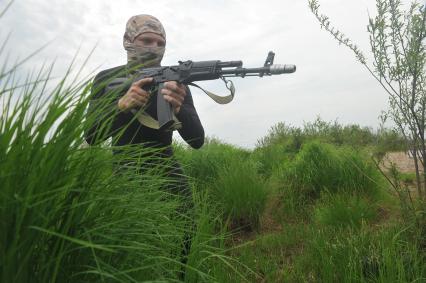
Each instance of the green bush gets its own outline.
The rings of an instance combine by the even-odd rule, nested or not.
[[[317,204],[314,210],[314,216],[315,220],[318,225],[325,225],[337,227],[354,227],[359,228],[364,223],[372,222],[377,217],[376,205],[366,198],[358,196],[341,194],[326,194],[321,198],[321,202]]]
[[[382,179],[380,174],[374,166],[359,152],[353,149],[347,148],[338,148],[332,145],[314,141],[305,144],[297,155],[292,163],[282,170],[281,176],[283,189],[295,195],[295,198],[302,202],[318,199],[322,192],[327,191],[331,193],[342,192],[346,192],[352,194],[360,193],[372,196],[376,196],[382,183]]]
[[[213,196],[219,203],[227,217],[229,217],[233,225],[237,227],[244,227],[250,229],[258,227],[260,217],[264,211],[267,195],[267,191],[264,180],[258,176],[256,168],[252,162],[242,160],[235,157],[227,166],[220,169],[218,173],[218,178],[212,188],[213,192]]]
[[[198,150],[192,150],[180,144],[175,144],[176,155],[183,165],[186,176],[187,174],[198,186],[208,186],[214,184],[218,178],[220,171],[224,168],[228,168],[229,164],[235,159],[242,160],[248,159],[250,155],[249,151],[222,142],[216,139],[207,139],[203,147]]]
[[[284,123],[280,122],[270,128],[267,135],[259,140],[258,140],[257,144],[257,148],[265,148],[274,145],[285,145],[286,151],[294,153],[298,152],[304,142],[306,138],[303,133],[302,129],[296,127],[290,126]]]
[[[222,142],[216,139],[209,139],[201,149],[196,151],[190,150],[183,146],[178,144],[175,145],[175,150],[179,159],[184,165],[185,172],[188,174],[198,188],[210,191],[210,202],[213,207],[217,207],[224,214],[225,218],[229,218],[233,227],[252,229],[258,226],[259,219],[264,209],[267,195],[266,185],[262,177],[258,174],[259,168],[259,163],[252,157],[250,152]]]
[[[291,144],[294,152],[296,152],[301,148],[302,144],[311,141],[316,140],[340,146],[344,145],[356,148],[371,147],[376,147],[378,151],[383,152],[389,151],[404,150],[405,146],[404,138],[395,131],[390,129],[382,128],[378,130],[374,130],[368,127],[362,127],[355,124],[343,125],[336,121],[330,122],[324,121],[319,117],[312,122],[304,123],[303,127],[299,127],[291,126],[281,122],[275,125],[270,128],[267,135],[259,140],[257,146],[261,148],[267,147],[276,144]]]
[[[272,177],[280,167],[292,160],[299,149],[296,149],[293,138],[279,143],[278,143],[263,147],[259,147],[254,150],[250,158],[257,164],[259,174],[260,174],[266,178]]]

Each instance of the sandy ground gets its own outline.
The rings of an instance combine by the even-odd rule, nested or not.
[[[404,173],[414,173],[415,171],[414,159],[404,152],[389,152],[391,153],[387,153],[383,160],[384,162],[384,166],[385,168],[389,168],[391,163],[394,163],[399,170]],[[420,162],[418,166],[421,166]]]

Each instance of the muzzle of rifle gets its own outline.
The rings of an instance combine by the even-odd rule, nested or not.
[[[263,67],[255,68],[239,68],[222,70],[221,73],[224,77],[229,77],[238,76],[236,77],[252,76],[275,75],[287,73],[293,73],[297,70],[295,65],[287,64],[284,65],[280,64],[274,64],[272,65]]]
[[[280,64],[274,64],[269,67],[270,69],[270,73],[273,74],[280,74],[289,73],[293,73],[296,71],[296,67],[295,65],[285,64],[284,65]]]

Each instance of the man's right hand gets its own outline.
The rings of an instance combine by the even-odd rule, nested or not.
[[[143,107],[147,102],[149,98],[150,93],[144,90],[142,87],[152,82],[152,78],[145,78],[140,80],[133,83],[124,96],[119,99],[118,104],[118,108],[122,111],[127,112],[131,109],[137,107]]]

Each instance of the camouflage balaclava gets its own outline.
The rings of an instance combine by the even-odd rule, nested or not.
[[[159,66],[162,59],[165,51],[165,47],[141,47],[134,44],[135,38],[141,34],[148,32],[157,34],[161,36],[166,40],[166,34],[164,29],[160,21],[156,18],[150,15],[146,15],[142,14],[131,17],[128,21],[126,25],[126,29],[123,38],[123,45],[127,53],[128,63],[133,63],[142,64],[147,67]]]

